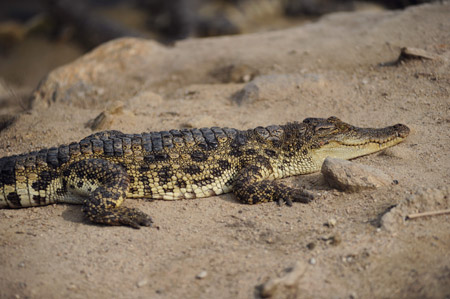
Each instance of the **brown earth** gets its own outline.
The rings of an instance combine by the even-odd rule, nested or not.
[[[277,277],[282,278],[270,293],[275,298],[450,298],[450,214],[406,220],[408,214],[449,208],[450,150],[450,2],[408,8],[404,11],[340,13],[329,15],[314,23],[282,31],[178,42],[173,48],[166,48],[148,40],[122,39],[105,44],[72,63],[53,71],[35,91],[32,109],[19,115],[15,123],[0,134],[0,157],[78,140],[93,132],[84,125],[105,110],[106,120],[101,127],[133,133],[185,127],[226,126],[244,128],[297,121],[307,117],[326,117],[334,115],[354,125],[378,127],[400,123],[408,125],[413,131],[404,143],[378,154],[360,158],[356,162],[378,168],[397,180],[399,184],[353,193],[339,192],[329,187],[319,173],[286,179],[287,183],[308,188],[317,195],[315,202],[287,207],[269,203],[252,206],[237,204],[232,194],[196,200],[150,202],[129,200],[124,203],[152,215],[156,227],[136,230],[125,227],[106,227],[89,223],[83,216],[79,206],[61,205],[15,210],[0,210],[0,298],[251,298],[260,296],[260,286]],[[379,65],[397,60],[402,47],[420,48],[434,59],[405,59],[396,64]],[[286,274],[294,266],[295,275]]]

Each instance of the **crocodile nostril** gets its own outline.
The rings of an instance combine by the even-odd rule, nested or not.
[[[404,138],[408,136],[410,132],[410,129],[405,125],[401,124],[397,124],[393,126],[393,129],[396,130],[397,136]]]

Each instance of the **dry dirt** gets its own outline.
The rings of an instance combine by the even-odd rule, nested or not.
[[[84,125],[106,109],[108,118],[103,127],[132,133],[186,127],[225,126],[243,128],[297,121],[307,117],[326,117],[334,115],[354,125],[379,127],[401,122],[413,130],[405,142],[388,151],[354,160],[389,173],[399,184],[356,193],[341,193],[328,187],[319,173],[285,179],[288,184],[306,187],[316,194],[317,199],[309,205],[279,206],[271,203],[249,206],[238,203],[231,194],[196,200],[162,201],[126,200],[126,205],[138,208],[154,217],[155,227],[136,230],[125,227],[108,227],[92,224],[85,220],[78,206],[60,204],[36,208],[0,210],[0,298],[259,298],[262,285],[275,278],[284,277],[295,266],[295,282],[282,280],[272,292],[273,298],[450,298],[450,214],[406,220],[407,214],[449,208],[450,154],[450,2],[409,8],[405,11],[341,13],[327,16],[315,23],[285,30],[239,36],[184,41],[169,49],[144,40],[126,39],[107,44],[69,65],[54,71],[37,90],[33,109],[20,114],[13,125],[0,133],[0,157],[78,140],[93,132]],[[433,54],[436,59],[406,59],[395,65],[379,66],[397,58],[401,47],[416,47]],[[236,102],[236,94],[244,88],[249,92]],[[238,81],[255,77],[249,84]]]

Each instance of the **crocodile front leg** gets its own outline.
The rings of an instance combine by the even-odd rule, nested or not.
[[[267,179],[269,171],[264,165],[250,165],[241,170],[236,179],[233,187],[233,191],[239,201],[248,204],[254,204],[262,202],[276,201],[279,204],[284,203],[291,207],[293,202],[309,203],[313,198],[312,194],[305,190],[289,187],[277,181]]]
[[[119,165],[100,159],[88,159],[71,164],[66,172],[67,186],[69,191],[85,196],[82,209],[86,216],[93,222],[111,225],[126,225],[135,228],[140,228],[140,226],[151,226],[152,222],[151,218],[138,210],[121,206],[126,197],[126,193],[129,185],[129,177],[125,170]]]

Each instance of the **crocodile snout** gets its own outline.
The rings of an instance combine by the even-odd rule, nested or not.
[[[409,135],[410,131],[409,127],[405,126],[407,125],[399,124],[397,124],[393,126],[394,130],[397,132],[397,136],[402,137],[400,138],[405,138]]]

